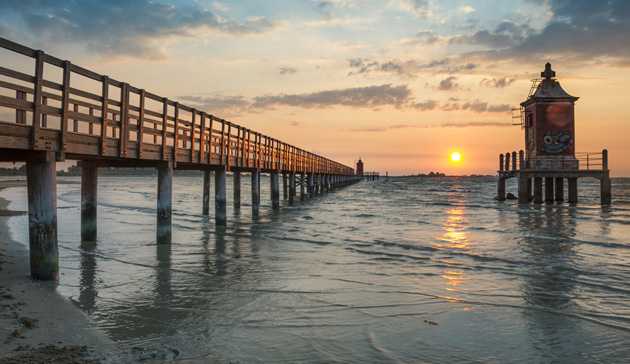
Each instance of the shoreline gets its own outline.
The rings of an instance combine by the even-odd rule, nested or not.
[[[68,299],[58,294],[55,283],[35,281],[30,278],[30,271],[28,250],[24,244],[14,240],[10,235],[8,225],[11,217],[26,215],[26,211],[8,211],[9,200],[0,197],[0,363],[74,363],[96,363],[121,356],[115,344],[106,335],[91,324],[87,316]],[[0,180],[0,190],[11,187],[26,187],[26,180]]]

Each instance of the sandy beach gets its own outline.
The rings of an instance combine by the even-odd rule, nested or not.
[[[26,211],[7,211],[8,201],[0,197],[0,363],[95,363],[113,359],[118,356],[116,347],[104,334],[92,326],[85,315],[67,299],[58,294],[54,283],[34,281],[30,277],[28,250],[24,244],[13,240],[9,234],[8,221],[12,216],[25,215]],[[26,188],[25,176],[9,181],[0,181],[0,190],[10,187]]]

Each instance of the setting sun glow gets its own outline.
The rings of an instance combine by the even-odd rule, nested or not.
[[[451,152],[450,158],[451,162],[455,163],[459,163],[461,160],[462,155],[458,152],[453,152],[452,154]]]

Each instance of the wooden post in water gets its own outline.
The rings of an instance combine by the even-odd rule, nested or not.
[[[204,170],[203,193],[203,207],[202,214],[207,216],[208,214],[209,216],[210,208],[210,200],[211,182],[212,172],[209,170]]]
[[[288,195],[287,178],[287,173],[283,173],[282,176],[282,180],[283,198],[286,199],[287,199]]]
[[[279,210],[280,206],[279,197],[280,199],[280,193],[279,189],[280,187],[279,180],[280,176],[279,172],[275,171],[273,171],[270,175],[270,182],[271,196],[272,206],[273,210]],[[283,174],[283,178],[284,180],[284,176]]]
[[[314,183],[314,175],[313,173],[309,173],[307,176],[307,182],[308,186],[307,191],[309,195],[309,196],[311,199],[314,195],[314,188],[315,190]]]
[[[518,181],[518,203],[521,204],[527,204],[528,202],[529,191],[528,186],[530,186],[529,179],[524,176],[519,176]]]
[[[260,186],[259,171],[251,171],[251,192],[252,212],[253,216],[257,216],[259,212],[260,200]]]
[[[166,162],[157,168],[158,170],[158,182],[157,205],[157,227],[156,236],[158,244],[170,244],[172,236],[172,180],[173,166],[171,162]]]
[[[577,203],[578,201],[577,182],[577,178],[568,178],[568,202],[571,203]]]
[[[296,194],[295,179],[295,174],[293,171],[288,174],[289,182],[289,203],[291,206],[294,202],[294,198]]]
[[[604,174],[600,182],[600,201],[602,205],[611,204],[611,181],[609,177],[608,164],[608,152],[605,148],[602,152],[602,169]]]
[[[28,199],[29,239],[30,265],[32,278],[40,280],[58,280],[59,276],[57,229],[57,218],[56,165],[54,153],[42,152],[43,160],[26,162]]]
[[[216,171],[215,172],[215,224],[218,226],[226,226],[227,224],[226,192],[226,169],[221,169]]]
[[[498,191],[497,200],[499,201],[503,201],[506,199],[505,190],[505,178],[501,177],[499,177],[498,184]]]
[[[241,201],[241,174],[239,171],[235,171],[234,173],[233,171],[233,200],[234,209],[240,209]]]
[[[552,177],[545,177],[545,202],[553,202],[554,200],[554,178]]]
[[[543,202],[542,191],[542,177],[535,177],[534,180],[534,203],[538,203],[538,204]]]
[[[555,201],[559,202],[563,202],[564,200],[564,188],[563,190],[564,185],[564,181],[562,177],[556,177],[555,180]]]
[[[93,166],[82,166],[81,183],[81,241],[95,241],[97,238],[97,197],[98,175],[98,168]]]

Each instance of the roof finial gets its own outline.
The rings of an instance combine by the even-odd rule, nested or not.
[[[545,70],[542,72],[541,73],[541,77],[545,77],[547,79],[545,80],[550,80],[551,78],[556,76],[556,72],[551,69],[551,65],[548,61],[545,66]]]

